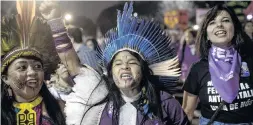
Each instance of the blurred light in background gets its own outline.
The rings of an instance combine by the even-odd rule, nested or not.
[[[69,14],[66,14],[64,18],[65,18],[66,21],[70,21],[72,18],[73,17]]]
[[[251,20],[253,17],[252,15],[247,15],[247,20]]]
[[[135,17],[139,16],[137,15],[139,14],[135,12],[133,15]]]
[[[198,30],[199,28],[199,26],[198,25],[194,25],[193,28],[194,30]]]

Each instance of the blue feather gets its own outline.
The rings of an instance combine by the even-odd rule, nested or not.
[[[142,56],[148,64],[152,64],[160,62],[169,59],[176,57],[175,50],[171,47],[171,43],[169,37],[165,35],[159,24],[155,22],[137,18],[132,16],[133,10],[133,2],[128,3],[126,2],[123,9],[122,13],[118,9],[117,16],[117,27],[113,29],[108,31],[105,35],[105,42],[106,46],[102,51],[102,49],[98,52],[100,59],[102,59],[104,63],[104,67],[108,65],[115,54],[120,49],[124,48],[128,48],[133,50]],[[167,81],[162,84],[168,84],[171,82],[176,82],[175,78],[164,78],[160,80]]]

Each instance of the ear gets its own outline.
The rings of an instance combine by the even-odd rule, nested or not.
[[[3,81],[8,85],[10,85],[8,83],[8,79],[7,75],[3,75],[1,76]]]

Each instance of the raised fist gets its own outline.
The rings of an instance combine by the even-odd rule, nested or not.
[[[59,77],[66,82],[68,82],[69,76],[70,78],[67,68],[62,64],[58,64],[58,68],[59,67],[56,71],[56,75],[57,73]]]
[[[55,1],[45,1],[40,5],[39,9],[42,15],[45,19],[50,20],[61,17],[61,12],[59,4]]]

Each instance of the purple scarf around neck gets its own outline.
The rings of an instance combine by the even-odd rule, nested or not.
[[[232,103],[235,98],[237,97],[239,89],[239,81],[240,75],[239,77],[240,72],[241,62],[241,58],[237,51],[231,46],[231,47],[225,49],[217,47],[212,45],[212,46],[209,51],[208,61],[209,63],[209,71],[211,75],[211,80],[213,84],[213,85],[223,100],[227,102],[228,103]]]

